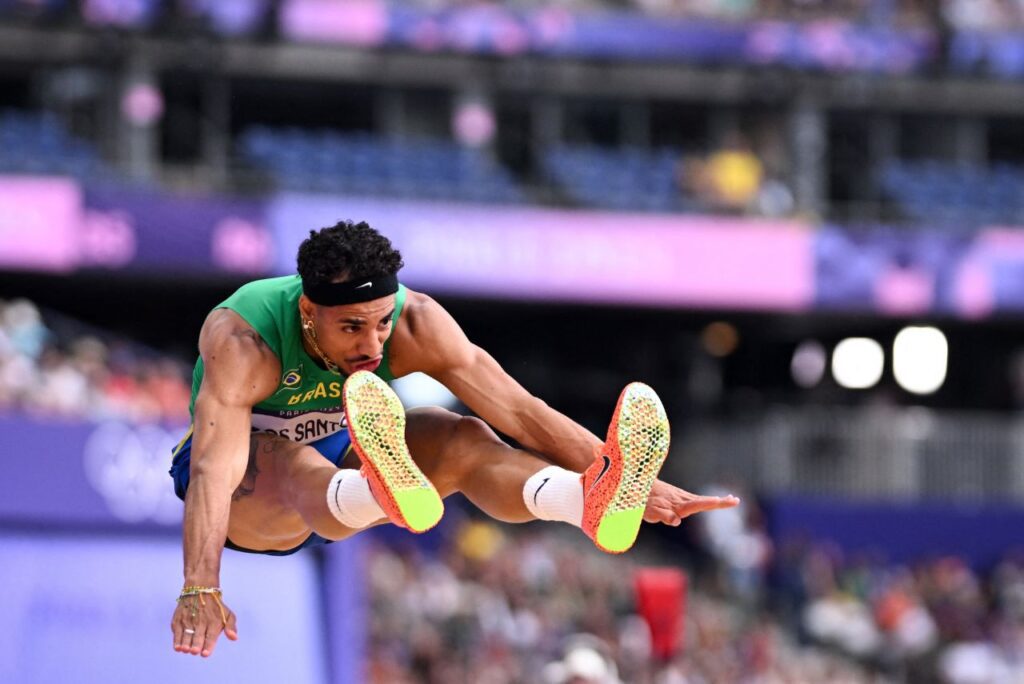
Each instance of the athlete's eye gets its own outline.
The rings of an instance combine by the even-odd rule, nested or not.
[[[350,333],[356,333],[361,330],[361,326],[348,325],[342,328],[343,332]]]

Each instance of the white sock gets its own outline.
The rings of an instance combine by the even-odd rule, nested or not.
[[[371,492],[368,482],[357,469],[343,469],[338,471],[330,481],[326,496],[328,507],[333,515],[345,526],[354,529],[361,529],[386,516]]]
[[[529,511],[538,519],[564,522],[580,527],[583,515],[583,489],[580,474],[555,466],[548,466],[533,475],[526,481],[523,491],[524,502]]]

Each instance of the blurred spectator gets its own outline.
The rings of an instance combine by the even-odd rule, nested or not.
[[[717,562],[722,575],[722,580],[729,594],[749,606],[758,604],[771,558],[771,543],[759,519],[759,512],[752,497],[743,497],[745,504],[735,508],[709,512],[699,520],[708,549]],[[716,495],[739,491],[710,487],[709,494]]]
[[[139,421],[187,421],[190,390],[188,369],[182,362],[139,351],[138,347],[121,340],[103,341],[98,337],[82,333],[61,338],[46,326],[38,309],[28,300],[16,300],[6,305],[0,300],[0,410],[20,410],[54,417],[99,419],[113,417]]]
[[[719,148],[702,160],[693,160],[687,163],[682,181],[685,190],[692,191],[703,204],[715,210],[737,213],[742,213],[753,210],[761,189],[764,173],[763,165],[744,136],[735,131],[728,134]]]

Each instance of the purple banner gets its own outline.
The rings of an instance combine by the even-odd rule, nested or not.
[[[0,436],[7,452],[32,455],[21,459],[18,467],[5,474],[4,496],[0,498],[0,523],[35,523],[112,526],[126,526],[143,529],[175,528],[180,525],[183,504],[176,498],[168,473],[172,450],[187,428],[167,428],[155,425],[136,425],[115,421],[99,423],[65,422],[19,415],[2,415],[0,419]]]
[[[958,234],[951,231],[877,227],[856,230],[837,227],[827,227],[820,230],[816,242],[815,307],[821,310],[843,310],[870,311],[900,316],[936,313],[955,315],[962,318],[981,318],[996,312],[1024,312],[1024,234],[1018,229],[986,229],[973,233]]]
[[[771,534],[780,548],[797,541],[834,544],[853,556],[866,553],[890,562],[907,563],[949,556],[962,558],[977,569],[987,570],[1008,554],[1020,552],[1020,532],[1024,525],[1024,508],[1007,505],[966,506],[931,503],[905,505],[882,502],[862,502],[827,500],[804,497],[781,497],[765,503]]]
[[[162,0],[82,0],[81,5],[82,19],[89,25],[116,27],[122,29],[141,29],[150,27],[161,12]]]
[[[407,257],[403,278],[414,287],[465,296],[770,311],[857,311],[899,316],[939,313],[974,319],[998,313],[1024,313],[1024,232],[1012,226],[957,232],[942,228],[812,226],[801,222],[686,215],[662,215],[287,194],[264,201],[180,195],[135,190],[90,188],[83,194],[74,182],[60,179],[1,177],[0,182],[0,268],[67,271],[82,267],[180,274],[235,273],[253,277],[294,272],[296,247],[311,229],[350,219],[369,221],[391,237]]]
[[[76,264],[79,252],[78,225],[82,210],[81,190],[73,180],[59,178],[0,177],[0,267],[49,271],[70,271]]]
[[[463,295],[653,305],[799,311],[810,306],[813,296],[812,232],[797,223],[736,219],[517,208],[282,195],[268,206],[268,222],[277,236],[278,273],[295,273],[294,254],[311,227],[331,225],[342,219],[366,220],[390,237],[403,254],[406,264],[401,277],[411,286]]]
[[[4,534],[0,535],[0,583],[4,588],[4,607],[0,614],[0,682],[145,682],[149,684],[224,684],[228,682],[284,682],[299,684],[323,684],[327,676],[317,568],[311,553],[281,559],[226,552],[220,574],[226,604],[237,613],[239,638],[235,643],[221,637],[211,658],[203,659],[173,652],[169,625],[175,598],[182,584],[181,543],[170,539],[116,539],[82,536],[70,537]],[[36,450],[27,450],[22,462],[35,460]]]
[[[779,22],[722,22],[649,16],[635,12],[597,11],[573,13],[556,6],[527,11],[496,4],[456,6],[433,11],[379,0],[352,0],[342,3],[331,0],[287,0],[280,11],[281,34],[296,40],[338,43],[364,47],[395,46],[425,52],[451,52],[501,55],[536,54],[565,57],[646,59],[725,64],[768,64],[800,68],[905,73],[931,63],[937,54],[937,41],[933,31],[875,28],[837,20],[803,23]]]
[[[232,272],[256,275],[265,274],[272,264],[272,243],[263,223],[263,202],[257,201],[201,196],[181,196],[153,191],[131,191],[119,188],[105,189],[88,188],[85,195],[87,214],[82,225],[90,248],[83,253],[83,262],[99,266],[171,270],[175,272]]]

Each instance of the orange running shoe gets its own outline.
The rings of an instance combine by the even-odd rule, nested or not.
[[[367,479],[371,492],[392,523],[418,533],[428,531],[439,522],[444,512],[443,502],[435,488],[412,459],[405,441],[406,416],[404,406],[388,385],[374,374],[367,371],[358,371],[347,379],[343,388],[343,403],[352,443],[362,463],[360,471]]]
[[[670,434],[668,419],[662,403],[653,389],[643,383],[635,382],[628,385],[621,393],[603,446],[595,450],[596,461],[582,474],[584,493],[584,512],[581,527],[600,549],[610,553],[623,553],[633,546],[642,521],[650,491],[668,453]]]

